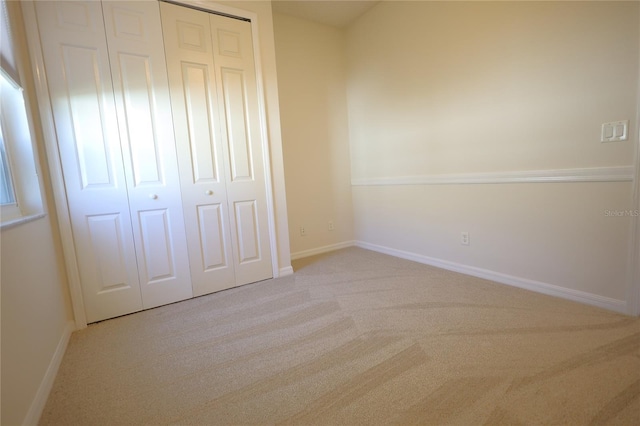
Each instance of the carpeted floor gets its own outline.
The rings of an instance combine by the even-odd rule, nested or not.
[[[41,420],[41,424],[82,425],[200,424],[207,425],[246,424],[378,424],[539,425],[640,424],[640,320],[356,248],[351,248],[294,262],[295,274],[103,322],[74,333]]]

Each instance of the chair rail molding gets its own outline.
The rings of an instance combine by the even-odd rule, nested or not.
[[[364,178],[352,178],[352,186],[382,186],[405,185],[434,185],[457,184],[502,184],[525,183],[559,183],[582,182],[631,182],[634,178],[634,166],[613,166],[609,167],[554,169],[481,173],[442,174],[407,176]]]

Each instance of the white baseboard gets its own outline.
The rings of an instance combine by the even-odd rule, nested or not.
[[[287,266],[289,267],[280,268],[278,277],[282,277],[290,275],[292,275],[294,271],[293,270],[292,266]]]
[[[72,332],[75,331],[75,322],[69,321],[66,325],[49,365],[24,420],[23,425],[36,425],[39,421],[53,385],[67,347]]]
[[[505,274],[489,270],[461,264],[418,254],[360,241],[357,241],[355,245],[362,248],[413,261],[468,275],[477,277],[520,288],[594,306],[621,313],[627,313],[627,305],[625,301],[606,297],[586,292],[566,288],[551,284]]]
[[[338,243],[320,247],[312,249],[291,253],[291,259],[294,260],[311,256],[349,247],[356,245],[356,242],[352,240]]]

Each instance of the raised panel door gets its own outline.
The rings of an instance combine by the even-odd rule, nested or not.
[[[249,22],[212,14],[209,16],[212,32],[213,55],[219,92],[219,103],[224,125],[221,127],[227,162],[230,166],[225,169],[229,209],[231,210],[230,222],[237,285],[268,279],[273,276],[271,258],[269,233],[267,219],[266,188],[262,134],[260,126],[258,90],[257,86],[253,50],[251,26]]]
[[[69,207],[87,320],[93,322],[139,310],[142,306],[135,250],[118,127],[100,2],[35,2],[36,10],[60,153]]]
[[[139,270],[139,275],[144,309],[192,297],[192,291],[174,134],[159,7],[158,2],[142,1],[114,2],[103,2],[104,19],[114,86],[115,99],[123,151],[123,156]]]
[[[161,11],[175,131],[189,254],[194,295],[201,295],[236,286],[230,230],[230,219],[225,182],[225,147],[222,141],[222,135],[215,68],[213,62],[210,22],[207,13],[161,2]]]

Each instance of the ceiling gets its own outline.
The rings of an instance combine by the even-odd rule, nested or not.
[[[380,1],[362,0],[309,0],[279,1],[272,1],[273,12],[289,15],[327,25],[339,28],[344,28],[378,3]]]

